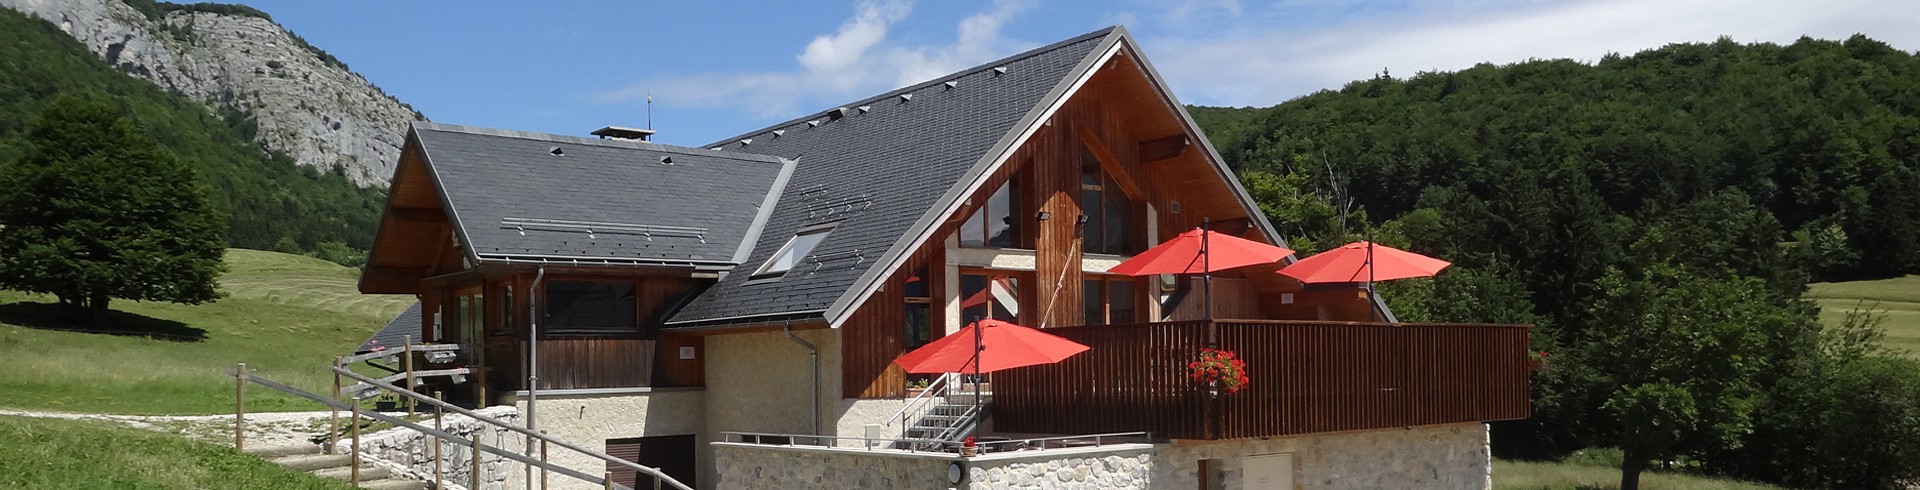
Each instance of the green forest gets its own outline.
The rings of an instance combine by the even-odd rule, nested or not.
[[[385,199],[385,189],[357,187],[343,175],[298,165],[290,157],[265,151],[252,139],[256,129],[251,116],[233,109],[210,110],[206,105],[117,71],[49,23],[9,9],[0,9],[0,166],[10,165],[28,152],[22,132],[46,104],[65,94],[108,98],[132,117],[141,130],[195,169],[208,186],[214,207],[228,215],[225,239],[233,247],[312,253],[337,261],[351,262],[369,245]]]
[[[1673,45],[1630,55],[1609,54],[1594,62],[1540,60],[1396,77],[1385,73],[1266,108],[1191,107],[1192,113],[1291,245],[1305,255],[1372,234],[1378,241],[1453,261],[1457,265],[1433,279],[1391,284],[1382,291],[1402,321],[1533,323],[1535,349],[1549,354],[1550,367],[1536,379],[1533,418],[1495,425],[1495,452],[1505,457],[1550,459],[1581,448],[1619,448],[1628,474],[1653,465],[1810,488],[1900,488],[1902,479],[1920,478],[1920,364],[1876,347],[1879,316],[1865,310],[1824,326],[1806,295],[1809,282],[1892,277],[1920,273],[1920,57],[1858,35],[1843,41],[1803,39],[1788,45],[1717,42]]]

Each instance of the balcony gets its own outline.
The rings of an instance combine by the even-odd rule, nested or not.
[[[1099,325],[1053,328],[1046,331],[1090,346],[1092,350],[1057,364],[1014,369],[994,374],[993,423],[996,431],[1012,433],[1068,434],[1146,431],[1171,439],[1217,440],[1524,418],[1530,415],[1528,326],[1514,325],[1219,320],[1123,325]],[[1220,349],[1234,351],[1247,365],[1248,385],[1239,392],[1212,396],[1207,386],[1188,377],[1186,366],[1212,338]]]

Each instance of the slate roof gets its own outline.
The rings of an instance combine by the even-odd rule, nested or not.
[[[719,324],[786,317],[823,317],[842,297],[860,294],[861,282],[875,280],[879,265],[903,252],[915,228],[934,218],[942,198],[952,199],[966,176],[977,174],[1024,120],[1035,117],[1049,97],[1059,97],[1100,47],[1113,40],[1117,28],[1108,28],[959,72],[707,145],[725,154],[756,153],[797,160],[794,172],[748,259],[671,318],[668,325]],[[797,268],[776,281],[749,280],[749,275],[802,228],[837,221],[837,227]]]
[[[741,152],[721,152],[623,140],[606,140],[419,122],[412,128],[449,212],[473,259],[492,261],[586,261],[593,263],[691,265],[725,269],[737,263],[766,215],[760,211],[779,194],[781,180],[791,170],[793,161]]]
[[[415,337],[414,345],[422,345],[418,338],[422,321],[422,306],[421,302],[415,302],[359,346],[355,351],[356,354],[369,352],[373,351],[375,346],[391,349],[402,348],[407,340],[406,336],[411,335]]]

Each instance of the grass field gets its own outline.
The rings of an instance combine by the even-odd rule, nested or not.
[[[0,488],[29,490],[46,489],[79,490],[166,489],[349,490],[355,488],[342,481],[325,479],[295,471],[237,452],[231,448],[147,430],[126,428],[108,422],[63,420],[0,416]]]
[[[8,372],[0,378],[0,407],[122,414],[206,414],[232,411],[233,383],[220,372],[244,361],[254,373],[315,391],[332,384],[324,369],[333,356],[345,354],[413,300],[406,296],[361,296],[354,288],[355,270],[304,256],[236,249],[227,251],[230,271],[221,281],[229,297],[207,305],[189,306],[166,303],[115,301],[105,332],[70,331],[58,321],[60,313],[52,297],[0,290],[0,359],[6,359]],[[310,410],[318,406],[264,389],[249,389],[249,411]]]
[[[1892,349],[1903,350],[1907,356],[1920,358],[1920,276],[1906,276],[1898,278],[1881,280],[1813,284],[1808,296],[1822,306],[1822,319],[1832,324],[1841,321],[1849,311],[1859,308],[1868,308],[1885,313],[1886,337],[1883,344]]]
[[[1615,467],[1569,462],[1551,463],[1495,460],[1493,472],[1493,488],[1497,490],[1594,490],[1619,488],[1620,470]],[[1680,474],[1649,471],[1642,474],[1640,483],[1642,488],[1656,490],[1781,490],[1780,487],[1761,484]]]

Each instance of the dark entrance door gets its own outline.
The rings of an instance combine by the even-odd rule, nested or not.
[[[605,452],[609,455],[637,463],[644,466],[657,467],[670,476],[689,486],[696,486],[695,435],[676,435],[614,439],[607,439]],[[652,477],[643,478],[633,469],[610,463],[607,468],[615,481],[629,488],[652,488]],[[646,480],[644,487],[640,484],[642,479]]]

